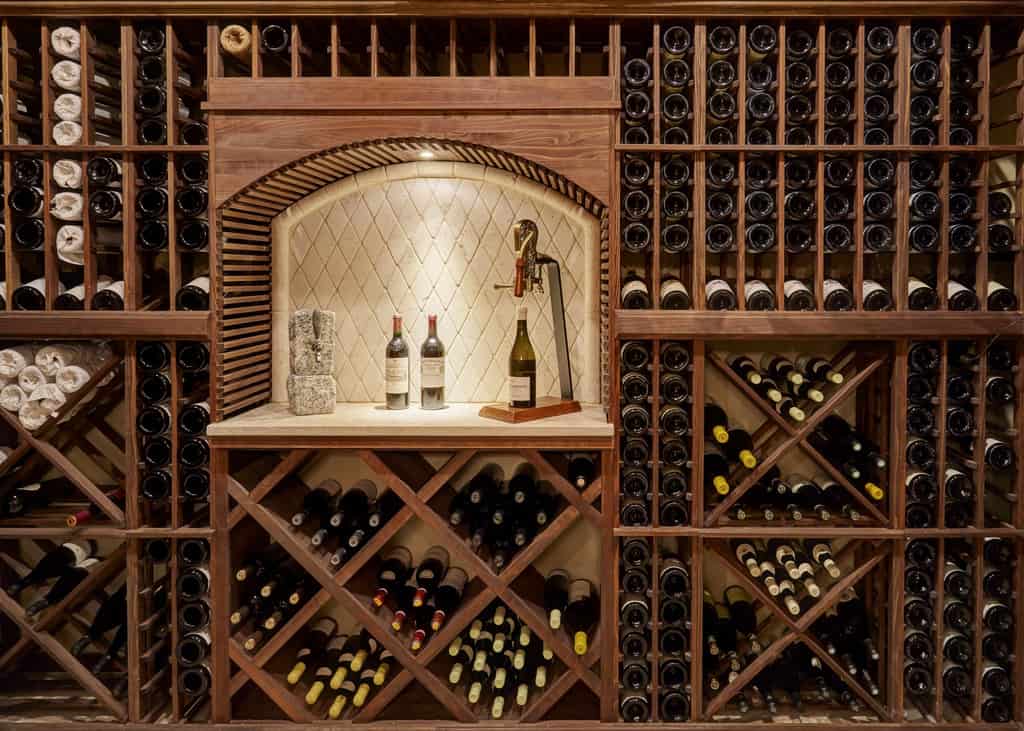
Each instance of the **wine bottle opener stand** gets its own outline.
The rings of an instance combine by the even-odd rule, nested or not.
[[[549,284],[552,319],[559,373],[560,397],[537,397],[536,406],[529,408],[518,408],[505,404],[490,404],[481,409],[479,415],[513,423],[533,420],[581,411],[580,403],[574,399],[566,325],[566,320],[559,261],[550,256],[539,252],[537,246],[539,230],[535,222],[528,219],[521,219],[514,224],[512,229],[515,241],[515,272],[513,284],[494,284],[494,289],[512,289],[514,297],[521,298],[527,293],[537,292],[544,294],[543,268],[547,268]]]

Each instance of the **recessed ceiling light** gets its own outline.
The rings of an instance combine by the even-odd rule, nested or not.
[[[433,159],[435,156],[434,152],[429,150],[423,150],[418,153],[419,159]]]

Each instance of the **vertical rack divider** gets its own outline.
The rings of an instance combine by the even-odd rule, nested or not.
[[[977,187],[972,187],[977,203],[979,220],[977,225],[978,233],[978,251],[975,257],[975,289],[979,298],[979,304],[982,310],[987,310],[987,283],[989,278],[988,255],[989,251],[988,242],[989,210],[988,201],[988,187],[990,164],[990,155],[986,152],[980,160]],[[1017,295],[1017,291],[1011,284],[1011,288]]]
[[[419,74],[418,54],[417,47],[418,42],[417,23],[417,19],[411,18],[409,25],[410,64],[410,77],[416,78]]]
[[[861,18],[858,23],[856,34],[856,58],[854,66],[855,96],[854,102],[855,114],[853,141],[855,145],[863,145],[865,122],[864,113],[865,87],[866,45],[865,41],[866,31],[865,19]],[[862,173],[858,165],[858,180],[862,179]],[[859,240],[862,228],[858,226],[857,237]],[[857,202],[859,206],[863,197],[858,197]]]
[[[80,87],[81,107],[82,145],[89,145],[94,143],[92,117],[93,110],[92,101],[92,92],[89,81],[93,76],[93,57],[90,50],[94,42],[86,23],[83,19],[79,24],[80,41],[79,60],[82,70],[82,82]]]
[[[300,29],[298,22],[293,18],[290,23],[291,29],[290,58],[290,70],[292,78],[298,78],[302,76],[302,57],[300,53],[301,44]]]
[[[617,469],[617,448],[610,450],[604,450],[600,453],[601,505],[604,555],[615,559],[602,561],[601,572],[604,589],[601,593],[602,639],[601,665],[602,691],[600,702],[600,717],[603,723],[618,721],[617,699],[618,693],[619,624],[616,611],[620,588],[618,579],[621,563],[621,542],[614,534],[614,529],[617,524],[616,498],[614,494],[615,476]],[[225,597],[230,596],[230,587],[220,594]],[[227,575],[226,563],[222,574]]]
[[[986,482],[984,452],[985,454],[985,433],[987,401],[985,390],[987,378],[986,340],[979,340],[974,344],[978,355],[978,369],[975,375],[976,379],[975,391],[977,403],[974,410],[976,429],[974,440],[973,451],[975,466],[972,478],[975,489],[975,501],[974,526],[981,528],[985,526],[985,515],[984,498]]]
[[[1016,396],[1014,407],[1013,424],[1017,434],[1024,434],[1024,343],[1018,338],[1014,343],[1017,361],[1017,371],[1014,375],[1014,381]],[[1013,491],[1016,495],[1016,503],[1013,517],[1015,527],[1019,529],[1024,528],[1024,469],[1018,462],[1014,467]],[[1017,587],[1018,602],[1024,600],[1024,574],[1021,574]],[[1020,635],[1024,622],[1018,622],[1018,637],[1022,638],[1017,642],[1018,653],[1024,651],[1024,638]],[[1018,561],[1018,570],[1024,565],[1024,561]],[[1024,547],[1024,542],[1019,542],[1018,548]],[[1024,693],[1018,693],[1019,696],[1024,696]],[[1024,716],[1024,713],[1019,713],[1018,716]]]
[[[691,460],[691,489],[693,496],[691,512],[693,526],[704,527],[703,447],[704,419],[706,356],[706,340],[694,340],[691,345],[691,351],[693,367],[691,388],[692,400],[690,454]]]
[[[937,556],[934,580],[935,591],[934,606],[935,626],[934,647],[940,647],[945,633],[943,611],[944,598],[943,573],[945,562],[945,540],[940,538],[936,540],[937,546]],[[942,674],[942,664],[936,656],[934,664],[934,675],[933,684],[935,692],[935,703],[934,714],[937,722],[942,722],[944,718]]]
[[[176,539],[170,538],[171,554],[168,564],[170,578],[168,586],[170,610],[169,617],[169,622],[171,634],[171,648],[177,648],[181,638],[179,624],[177,620],[180,606],[177,588],[179,576],[178,543]],[[172,720],[176,722],[182,720],[182,700],[179,691],[179,665],[176,652],[171,652],[169,656],[170,664],[170,692],[172,700]]]
[[[776,98],[776,106],[778,119],[775,140],[776,144],[780,146],[784,145],[785,129],[785,116],[786,66],[786,37],[787,31],[785,18],[779,22],[778,37],[778,54],[776,74],[777,91]],[[778,245],[781,246],[781,238]],[[781,208],[779,214],[781,219]]]
[[[170,311],[177,309],[176,294],[182,285],[182,254],[177,247],[177,224],[175,204],[177,189],[177,173],[178,163],[177,154],[168,152],[166,156],[167,160],[167,169],[166,190],[167,194],[168,258],[169,273],[168,290],[169,301],[167,307]]]
[[[140,594],[140,575],[139,540],[129,538],[126,542],[126,566],[127,626],[132,629],[127,632],[127,670],[128,688],[127,696],[128,716],[129,721],[138,721],[142,717],[140,690],[142,682],[140,673],[141,639],[139,627],[141,620],[140,602],[144,601]]]
[[[496,31],[496,22],[492,17],[489,21],[489,76],[493,77],[497,76],[497,61],[498,53]],[[618,68],[613,62],[610,67],[613,77],[613,86],[616,99],[617,98],[619,86],[617,82]],[[617,54],[614,45],[610,45],[610,56],[614,58]],[[614,34],[616,26],[612,26],[610,32],[610,36]],[[618,142],[620,138],[616,137],[613,141],[613,145]]]
[[[982,660],[984,656],[982,650],[983,622],[983,607],[984,589],[983,585],[984,567],[983,548],[984,536],[975,536],[973,543],[975,561],[973,565],[974,571],[972,578],[974,582],[974,617],[972,637],[973,653],[973,695],[970,711],[976,723],[980,721],[981,715],[982,693],[982,671],[985,664]]]
[[[692,308],[699,311],[706,309],[705,285],[707,264],[706,259],[705,234],[706,217],[703,213],[706,205],[706,185],[705,172],[708,153],[703,151],[694,153],[693,164],[693,198],[692,207],[695,212],[692,226],[693,230],[691,247],[693,251],[692,294]]]
[[[706,130],[707,72],[707,25],[705,19],[699,19],[694,23],[693,40],[693,60],[692,75],[694,80],[693,91],[693,103],[692,107],[694,111],[692,143],[696,145],[704,145],[706,141]]]
[[[182,502],[180,494],[180,487],[182,475],[182,468],[179,461],[179,450],[181,442],[178,426],[178,422],[182,401],[184,397],[177,359],[177,342],[170,342],[169,346],[171,357],[169,368],[169,378],[171,382],[170,415],[170,439],[172,446],[172,457],[170,468],[172,479],[170,501],[170,513],[171,527],[175,529],[182,527]]]
[[[0,51],[2,51],[2,60],[0,64],[2,71],[3,97],[9,102],[4,104],[0,115],[2,115],[2,123],[3,142],[8,145],[16,143],[16,139],[13,133],[12,116],[12,110],[16,108],[15,95],[11,82],[13,73],[16,73],[17,65],[12,56],[12,51],[15,47],[15,40],[10,28],[8,20],[5,16],[2,20],[2,42],[0,42]]]
[[[1024,561],[1018,560],[1015,569],[1015,600],[1018,613],[1024,592]],[[1015,662],[1018,678],[1020,674],[1021,650],[1024,646],[1024,622],[1016,621],[1015,626],[1014,645],[1017,655]],[[1015,708],[1010,709],[1013,717],[1019,721],[1024,715],[1024,695],[1018,687],[1014,697]],[[1022,527],[1021,521],[1019,517],[1021,515],[1020,508],[1024,504],[1024,500],[1018,488],[1018,515],[1017,528]],[[1018,557],[1022,548],[1022,539],[1018,538],[1015,543]]]
[[[330,19],[330,42],[329,51],[330,57],[329,61],[330,67],[330,77],[335,78],[340,77],[340,51],[339,22],[337,16]]]
[[[978,145],[990,145],[991,97],[991,19],[986,19],[983,24],[979,46],[981,51],[980,64],[978,71],[978,82],[981,86],[978,96],[978,108],[977,113],[978,119],[976,141]]]
[[[377,78],[379,75],[379,68],[380,64],[379,57],[379,34],[378,19],[375,17],[371,19],[370,32],[370,74],[371,78]]]
[[[735,238],[736,256],[735,262],[736,274],[736,290],[738,311],[746,311],[745,292],[746,260],[745,229],[746,224],[745,219],[746,167],[746,156],[745,152],[739,152],[737,156],[736,217],[736,234]],[[745,115],[740,114],[741,124]],[[745,55],[741,53],[739,58],[744,59]]]
[[[576,77],[577,48],[576,31],[576,17],[569,18],[569,39],[568,70],[567,72],[569,77]]]
[[[865,277],[865,259],[868,255],[865,250],[863,233],[864,229],[864,208],[863,204],[865,188],[864,177],[865,156],[864,152],[857,152],[855,156],[855,165],[856,175],[854,203],[854,265],[852,285],[856,310],[862,309],[863,289],[863,281]],[[896,284],[895,271],[891,285],[897,309],[901,309],[899,305],[900,292]],[[859,133],[861,140],[863,135],[863,129]],[[862,115],[858,115],[858,120],[862,120]],[[860,102],[859,110],[864,105]]]
[[[951,23],[948,17],[943,23],[941,36],[942,48],[942,55],[940,61],[941,74],[939,108],[940,120],[938,137],[940,145],[949,145],[950,119],[951,79]],[[944,203],[947,198],[943,198]]]
[[[12,61],[11,52],[13,37],[8,24],[8,20],[4,18],[0,27],[0,75],[2,75],[2,88],[3,98],[10,101],[2,106],[1,114],[3,142],[9,144],[13,141],[11,114],[15,99],[11,84],[11,74],[17,66]],[[5,303],[7,310],[13,310],[12,297],[14,291],[20,284],[20,273],[13,251],[13,231],[12,218],[9,206],[5,205],[3,209],[4,225],[4,277],[6,282]],[[3,182],[5,191],[11,191],[11,166],[14,156],[7,152],[3,156]]]
[[[537,76],[537,66],[536,62],[537,56],[536,25],[536,18],[530,17],[528,27],[528,74],[531,79]]]
[[[449,22],[448,28],[449,32],[449,66],[448,73],[449,77],[454,78],[458,76],[458,59],[457,36],[457,30],[456,19],[452,18]],[[570,52],[570,60],[574,57]]]
[[[92,307],[92,298],[95,293],[98,276],[98,263],[93,242],[93,236],[91,218],[91,211],[88,203],[91,193],[90,181],[85,173],[89,158],[87,154],[82,154],[79,159],[83,170],[81,190],[83,201],[82,219],[84,264],[83,273],[85,283],[84,300],[84,308],[89,311]],[[122,219],[127,220],[129,213],[124,197],[127,192],[122,183]],[[126,309],[132,309],[131,302],[128,298],[127,277],[124,298]],[[127,246],[122,253],[127,257]]]
[[[816,98],[815,109],[816,125],[815,142],[819,145],[824,145],[825,121],[825,92],[826,88],[825,79],[826,55],[826,29],[825,22],[822,18],[818,25],[817,36],[816,83]],[[821,182],[819,178],[819,190],[821,187]],[[819,207],[819,217],[822,209]]]
[[[891,557],[892,565],[889,581],[889,593],[892,598],[889,647],[889,652],[894,656],[893,667],[902,668],[904,663],[903,643],[904,639],[904,624],[903,619],[905,594],[902,590],[905,567],[905,555],[903,550],[894,550]],[[890,672],[887,676],[887,696],[890,700],[891,708],[891,721],[902,722],[904,714],[904,686],[901,672]],[[887,664],[884,659],[879,662],[879,669],[884,668]],[[901,549],[906,543],[896,543]],[[882,658],[886,657],[886,653],[880,653]]]
[[[736,144],[744,146],[746,138],[746,96],[747,88],[746,77],[747,55],[747,22],[740,22],[738,30],[738,44],[736,81],[737,91],[737,127]],[[743,231],[738,231],[738,238],[742,238]],[[742,198],[739,202],[742,204]]]
[[[896,248],[895,265],[893,275],[893,288],[896,293],[896,310],[903,311],[908,309],[908,292],[907,287],[909,267],[909,246],[908,242],[910,182],[909,177],[909,155],[901,152],[897,157],[896,193],[895,242]],[[940,309],[944,308],[945,296],[945,289],[937,281],[937,288],[941,304]],[[861,208],[864,202],[859,201]]]
[[[947,283],[950,278],[951,256],[949,248],[949,230],[951,223],[951,219],[949,207],[950,180],[949,173],[949,155],[944,153],[941,157],[938,195],[941,202],[939,231],[940,235],[938,264],[937,269],[937,284],[944,293],[948,288]]]
[[[651,339],[651,433],[650,437],[651,441],[651,517],[650,523],[652,527],[660,525],[660,476],[661,466],[660,443],[662,434],[659,420],[661,406],[660,385],[660,354],[661,340]]]
[[[135,62],[135,37],[131,20],[123,19],[120,26],[121,65],[121,102],[122,124],[122,142],[126,145],[133,145],[136,141],[135,110],[134,106]]]
[[[947,394],[946,383],[949,373],[949,341],[944,339],[940,343],[941,360],[938,377],[937,390],[938,395],[937,414],[935,422],[938,432],[936,440],[937,461],[936,472],[940,485],[937,502],[935,520],[936,527],[945,528],[945,491],[942,486],[947,463],[947,435],[945,417],[947,405]]]
[[[54,302],[59,293],[59,281],[58,260],[56,256],[56,232],[55,221],[48,211],[49,205],[55,191],[52,176],[52,163],[49,152],[41,155],[43,167],[43,207],[42,220],[45,232],[42,255],[44,266],[46,311],[54,311]],[[50,83],[50,71],[52,63],[49,22],[44,19],[40,25],[41,36],[39,57],[42,113],[40,122],[42,126],[42,139],[45,145],[52,137],[52,125],[47,122],[51,119],[53,104],[53,90]],[[89,79],[83,71],[80,84],[87,85]],[[87,110],[82,109],[83,121]]]
[[[776,288],[780,302],[780,309],[785,311],[785,303],[784,288],[787,271],[786,263],[784,198],[785,194],[785,154],[780,151],[775,158],[776,172],[775,202],[776,214]],[[815,276],[815,280],[812,284],[815,294],[816,305],[819,309],[823,307],[822,280],[821,276]],[[821,247],[820,241],[816,246]]]
[[[253,17],[251,21],[251,74],[252,78],[262,78],[262,55],[260,52],[260,40],[261,36],[259,24],[257,18]],[[376,48],[376,39],[373,35],[374,49]]]
[[[906,438],[907,388],[908,365],[907,358],[909,343],[905,338],[894,343],[894,366],[892,376],[894,390],[892,409],[893,417],[890,423],[890,445],[901,445]],[[905,449],[891,448],[892,462],[890,469],[888,493],[890,497],[890,510],[889,525],[894,528],[905,528],[905,517],[906,495],[902,488],[907,467]]]
[[[125,307],[129,310],[141,309],[143,303],[141,279],[142,271],[141,262],[137,252],[136,232],[137,227],[135,201],[137,192],[136,183],[135,154],[127,153],[122,158],[123,233],[122,238],[123,271],[125,286]]]
[[[815,217],[814,221],[815,231],[815,282],[822,282],[822,290],[824,289],[825,267],[824,235],[825,221],[825,186],[824,181],[825,157],[824,153],[815,154],[816,164]],[[856,263],[855,270],[852,274],[852,288],[854,292],[855,310],[857,303]],[[854,261],[859,260],[860,256],[855,256]]]
[[[691,603],[690,607],[691,625],[690,647],[691,651],[691,720],[700,721],[703,715],[703,672],[702,668],[703,606],[703,538],[695,534],[691,540]]]
[[[659,580],[660,548],[657,537],[653,535],[650,539],[652,548],[651,553],[651,641],[650,646],[651,668],[651,708],[650,721],[659,722],[660,712],[658,699],[660,682],[659,672],[660,658],[659,636],[660,626],[659,618],[660,612],[660,587]]]
[[[224,77],[223,63],[223,59],[219,49],[219,28],[215,19],[211,19],[207,21],[206,30],[206,46],[208,77],[208,81],[216,78]],[[334,56],[336,52],[337,45],[335,43],[331,48],[335,50],[332,56],[332,69],[334,62]],[[336,27],[332,21],[332,31]],[[121,56],[124,57],[124,51]]]
[[[652,100],[652,142],[657,145],[662,143],[662,128],[663,127],[661,85],[661,26],[659,22],[654,22],[652,26],[651,56]],[[659,249],[659,242],[655,236],[655,250]],[[656,211],[655,216],[656,220],[660,217]],[[655,200],[656,205],[659,199]]]
[[[895,145],[904,145],[909,143],[910,68],[911,44],[911,27],[909,19],[904,19],[899,23],[897,33],[897,57],[894,67],[894,78],[896,85],[895,98],[897,112],[892,139]]]
[[[228,518],[229,508],[226,485],[215,485],[210,494],[210,524],[213,529],[213,536],[210,541],[210,560],[209,565],[211,584],[210,606],[211,616],[211,720],[218,723],[225,723],[231,720],[231,694],[230,690],[231,668],[229,657],[229,644],[230,638],[229,619],[231,595],[230,568],[230,538]],[[228,473],[228,452],[222,449],[212,449],[210,459],[210,471],[211,479]]]

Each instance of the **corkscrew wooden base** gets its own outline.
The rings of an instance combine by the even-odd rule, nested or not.
[[[537,406],[528,408],[521,408],[513,407],[507,404],[492,404],[482,407],[479,413],[482,417],[494,419],[509,423],[520,423],[580,412],[582,408],[578,401],[561,399],[554,397],[542,397],[537,399]]]

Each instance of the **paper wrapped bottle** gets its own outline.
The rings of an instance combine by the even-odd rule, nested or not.
[[[297,415],[325,414],[334,412],[337,397],[337,386],[333,375],[335,362],[333,335],[335,327],[335,313],[331,311],[315,310],[298,310],[291,315],[289,323],[290,357],[290,372],[287,382],[287,391],[291,411]]]

